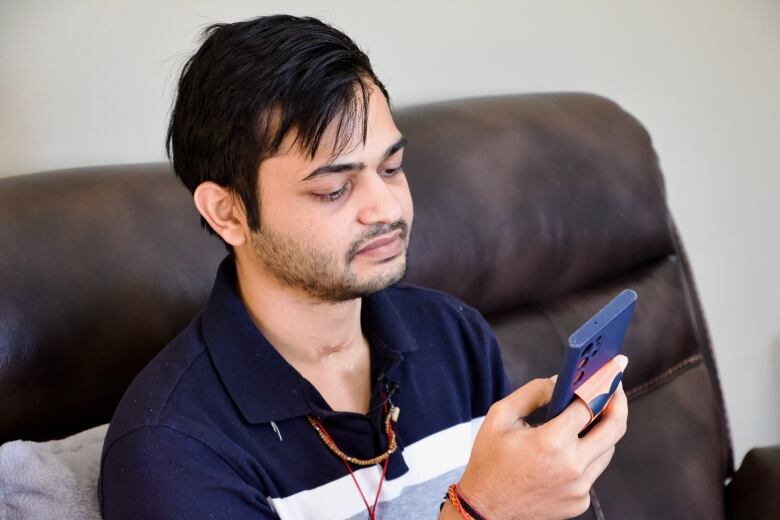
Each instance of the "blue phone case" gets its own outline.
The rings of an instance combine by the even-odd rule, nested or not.
[[[574,393],[585,381],[619,353],[631,318],[637,297],[637,293],[627,288],[606,305],[569,337],[569,345],[565,352],[562,367],[559,373],[550,403],[548,404],[545,421],[552,419],[559,414],[570,404],[574,397]]]

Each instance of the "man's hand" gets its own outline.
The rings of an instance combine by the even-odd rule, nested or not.
[[[602,415],[601,421],[580,439],[577,434],[589,420],[590,414],[585,404],[577,399],[557,417],[538,427],[531,427],[522,419],[550,401],[555,378],[533,380],[491,407],[476,437],[471,456],[460,482],[462,494],[476,509],[491,520],[516,519],[560,519],[574,517],[586,511],[590,504],[589,492],[594,482],[606,468],[612,457],[616,444],[625,433],[627,420],[627,400],[621,384]]]

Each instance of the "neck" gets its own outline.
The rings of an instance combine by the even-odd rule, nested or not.
[[[368,414],[371,394],[371,382],[370,349],[361,327],[361,299],[337,303],[324,302],[314,299],[303,291],[295,290],[281,284],[270,274],[237,256],[236,265],[238,288],[243,302],[255,324],[280,355],[316,388],[333,410]]]
[[[333,303],[314,299],[303,291],[285,286],[265,271],[236,257],[236,266],[239,292],[243,302],[255,324],[284,358],[294,366],[315,367],[320,366],[324,368],[336,361],[343,366],[341,361],[351,357],[362,347],[365,341],[361,326],[361,315],[362,299]]]

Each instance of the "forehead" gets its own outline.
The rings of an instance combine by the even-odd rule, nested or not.
[[[342,119],[341,115],[335,116],[323,133],[313,159],[307,150],[303,150],[296,141],[297,132],[293,129],[285,136],[278,152],[273,156],[262,161],[259,174],[272,171],[291,175],[308,173],[311,169],[339,160],[359,162],[368,162],[382,156],[385,150],[401,136],[395,124],[386,98],[378,88],[373,88],[369,96],[366,117],[366,126],[365,143],[363,143],[363,107],[358,107],[357,114],[352,120]],[[339,124],[344,126],[339,130]]]

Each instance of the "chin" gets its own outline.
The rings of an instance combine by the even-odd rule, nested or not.
[[[371,275],[367,274],[360,284],[365,295],[371,294],[379,291],[399,282],[405,277],[407,269],[407,264],[405,255],[401,254],[378,262],[373,265],[384,267],[385,273]],[[400,260],[399,264],[394,264]]]

